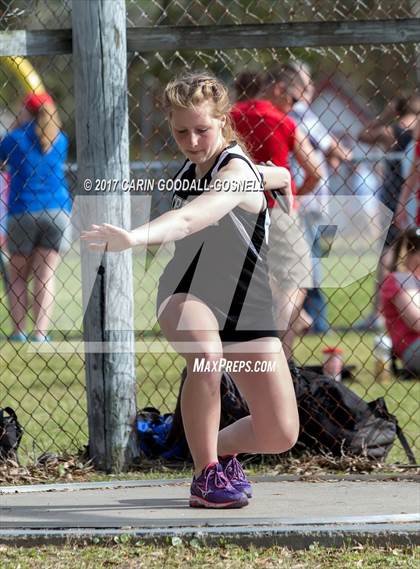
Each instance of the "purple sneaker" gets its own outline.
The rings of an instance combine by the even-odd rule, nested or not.
[[[224,473],[226,477],[234,488],[240,492],[244,493],[248,498],[252,498],[252,488],[239,461],[237,460],[235,454],[227,457],[219,459],[222,466]]]
[[[194,477],[191,486],[191,492],[189,504],[192,507],[217,508],[240,508],[247,505],[248,501],[246,496],[232,486],[224,474],[222,466],[218,463],[211,463],[205,468],[200,476]]]

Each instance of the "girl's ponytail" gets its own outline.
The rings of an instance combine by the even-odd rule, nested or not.
[[[61,124],[55,104],[52,102],[47,102],[40,107],[36,116],[36,131],[43,154],[49,151],[54,141],[58,135],[61,129]]]

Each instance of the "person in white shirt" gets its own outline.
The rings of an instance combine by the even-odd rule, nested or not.
[[[293,69],[298,69],[304,88],[291,113],[302,132],[306,135],[318,157],[320,180],[316,188],[309,194],[301,197],[299,211],[304,223],[307,239],[311,249],[313,280],[313,288],[308,290],[304,305],[305,309],[312,318],[312,328],[314,332],[321,333],[327,332],[329,328],[326,299],[321,289],[322,285],[322,272],[320,259],[322,255],[321,244],[321,226],[327,223],[330,167],[337,168],[342,161],[350,158],[349,150],[342,146],[328,131],[322,123],[319,116],[311,110],[311,104],[315,91],[309,66],[304,62],[297,60],[286,64]]]

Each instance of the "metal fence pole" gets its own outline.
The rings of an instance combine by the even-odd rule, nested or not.
[[[72,12],[73,26],[73,53],[75,92],[78,175],[82,229],[100,221],[128,227],[130,223],[130,196],[121,192],[121,181],[129,178],[129,155],[127,91],[126,27],[125,0],[74,0]],[[84,325],[89,434],[89,452],[97,467],[109,471],[117,472],[125,469],[135,454],[134,433],[133,426],[135,418],[135,384],[133,319],[132,264],[131,252],[105,254],[102,259],[83,248],[82,263],[83,298],[85,314]],[[94,189],[96,179],[112,183],[105,191],[86,193],[85,180],[91,180]]]

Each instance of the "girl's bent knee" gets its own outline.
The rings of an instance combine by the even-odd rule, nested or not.
[[[298,439],[299,433],[299,424],[295,425],[291,425],[286,428],[278,429],[273,429],[273,430],[270,436],[261,437],[260,442],[260,452],[267,454],[279,454],[287,451],[294,447]]]
[[[284,439],[280,441],[265,442],[259,450],[263,454],[280,454],[292,449],[296,443],[298,439],[292,439],[286,440]]]
[[[285,452],[292,449],[295,445],[297,442],[299,434],[299,431],[296,432],[291,434],[285,437],[283,441],[284,447],[282,451],[280,452]]]
[[[294,447],[297,442],[299,436],[300,428],[298,419],[296,422],[290,423],[287,427],[283,432],[284,442],[287,448],[286,450],[289,450]]]
[[[223,353],[212,351],[211,347],[202,346],[197,353],[186,355],[188,372],[208,374],[209,373],[221,373],[223,365]]]

